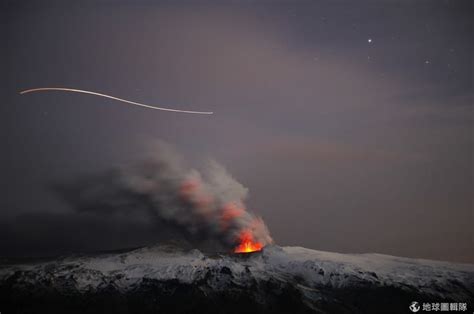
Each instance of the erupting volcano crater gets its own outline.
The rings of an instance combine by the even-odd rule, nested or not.
[[[0,269],[0,304],[4,313],[101,313],[105,312],[119,313],[291,313],[407,313],[409,304],[414,300],[425,302],[472,302],[474,298],[474,265],[412,259],[378,254],[342,254],[318,251],[297,247],[282,247],[267,245],[259,251],[245,254],[207,254],[195,249],[185,250],[172,246],[147,247],[123,253],[61,258],[46,261],[17,264],[4,262]]]

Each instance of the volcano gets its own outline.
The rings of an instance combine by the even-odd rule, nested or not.
[[[78,256],[69,256],[49,260],[13,262],[3,261],[0,271],[0,304],[2,313],[346,313],[410,313],[408,306],[415,301],[419,303],[443,302],[466,305],[468,312],[472,311],[474,296],[474,265],[406,258],[377,254],[342,254],[319,251],[298,247],[282,247],[270,245],[248,254],[224,253],[208,253],[197,250],[185,250],[175,246],[163,245],[136,249],[124,252]]]
[[[245,231],[240,234],[239,239],[239,245],[234,249],[234,253],[249,253],[256,252],[262,250],[263,246],[260,242],[254,240],[251,232]]]

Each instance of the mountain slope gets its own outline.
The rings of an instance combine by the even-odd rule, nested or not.
[[[92,256],[67,257],[47,262],[16,265],[4,264],[0,270],[0,311],[7,313],[21,312],[118,313],[314,313],[409,313],[408,306],[411,301],[426,302],[462,302],[471,307],[474,299],[474,265],[411,259],[377,254],[341,254],[318,251],[297,247],[270,246],[259,252],[248,254],[204,254],[198,250],[184,251],[172,246],[158,246],[139,249],[124,253]]]

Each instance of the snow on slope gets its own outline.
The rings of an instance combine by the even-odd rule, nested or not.
[[[250,254],[235,254],[206,255],[197,250],[185,251],[169,246],[157,246],[138,249],[122,254],[111,254],[92,257],[69,257],[45,263],[18,265],[3,265],[0,271],[0,283],[21,272],[22,276],[16,276],[18,284],[36,284],[40,282],[47,282],[59,289],[73,289],[77,291],[93,291],[111,283],[119,290],[126,291],[135,287],[145,280],[149,279],[162,281],[175,280],[187,284],[206,281],[206,285],[214,291],[227,289],[230,281],[224,275],[230,275],[232,285],[249,286],[255,281],[266,281],[271,280],[284,283],[289,283],[310,299],[318,298],[318,289],[328,287],[337,289],[362,286],[395,287],[402,289],[414,289],[419,293],[441,298],[465,301],[474,298],[474,265],[405,258],[376,254],[341,254],[312,250],[299,247],[288,247],[268,246],[261,252]],[[209,272],[219,275],[209,277]],[[64,282],[68,282],[68,287],[64,288]]]

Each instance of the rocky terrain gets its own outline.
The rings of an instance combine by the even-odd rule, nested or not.
[[[263,251],[246,254],[203,253],[197,250],[185,250],[172,246],[156,246],[137,249],[126,252],[83,256],[72,256],[43,261],[15,262],[3,260],[0,270],[0,313],[7,313],[411,313],[408,308],[411,302],[462,302],[468,304],[468,313],[472,312],[474,296],[474,265],[405,258],[376,254],[342,254],[318,251],[297,247],[266,246]]]

